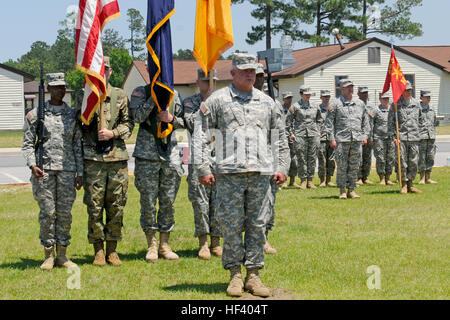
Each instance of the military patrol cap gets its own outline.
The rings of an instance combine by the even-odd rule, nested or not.
[[[284,92],[283,91],[282,98],[285,99],[290,97],[294,97],[293,96],[292,92],[288,91]]]
[[[412,90],[412,86],[410,82],[411,81],[407,81],[407,85],[405,90]]]
[[[216,69],[213,68],[208,74],[206,77],[205,74],[202,68],[199,68],[197,72],[198,74],[198,80],[209,80],[210,78],[209,79],[211,72],[213,75],[213,79],[215,80],[219,80],[217,76]]]
[[[110,57],[108,56],[104,56],[104,59],[105,67],[110,68],[111,68],[110,59]]]
[[[63,73],[48,73],[50,74],[46,74],[46,77],[48,86],[67,86],[67,84],[65,80],[65,74]]]
[[[369,92],[369,90],[367,86],[362,86],[358,87],[358,92],[361,93],[365,93]]]
[[[246,53],[234,53],[232,57],[232,65],[233,69],[245,70],[248,69],[257,69],[257,61],[256,56]]]
[[[301,94],[312,94],[312,92],[309,87],[305,86],[306,85],[301,85],[299,88],[300,95]]]
[[[339,82],[339,86],[343,88],[351,85],[352,86],[353,86],[353,82],[349,79],[341,79]]]
[[[390,98],[390,97],[388,93],[388,92],[383,93],[385,94],[380,93],[379,96],[380,99],[385,98]]]
[[[256,74],[262,74],[266,73],[264,71],[264,66],[260,63],[258,63],[257,66],[256,70]]]
[[[420,92],[420,96],[427,97],[431,97],[431,91],[429,90],[421,90]]]
[[[331,94],[330,90],[321,90],[320,93],[320,97],[329,96],[331,96]]]

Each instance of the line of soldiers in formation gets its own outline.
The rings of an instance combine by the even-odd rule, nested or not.
[[[264,253],[277,253],[268,241],[268,232],[273,229],[275,197],[278,187],[285,183],[287,174],[291,177],[290,185],[294,185],[297,172],[302,181],[300,188],[314,188],[312,181],[317,154],[319,154],[319,174],[322,185],[332,186],[331,177],[334,172],[334,153],[337,164],[337,185],[341,190],[341,197],[353,197],[364,145],[375,146],[378,173],[388,184],[394,159],[393,152],[392,109],[386,96],[380,98],[381,104],[376,110],[368,111],[368,102],[352,98],[353,82],[343,79],[339,85],[343,95],[330,103],[330,91],[321,91],[322,104],[318,106],[309,103],[311,92],[307,87],[300,87],[301,101],[292,105],[292,93],[283,93],[283,106],[261,91],[264,81],[264,71],[254,55],[235,53],[232,60],[232,84],[215,92],[216,70],[207,75],[198,70],[198,93],[181,101],[177,91],[170,109],[159,112],[148,86],[137,87],[133,92],[129,101],[124,91],[107,85],[107,98],[87,126],[79,120],[82,96],[77,96],[75,109],[62,102],[66,89],[65,74],[47,74],[47,83],[51,98],[45,105],[45,137],[42,169],[36,166],[37,108],[27,113],[22,152],[32,172],[31,178],[33,195],[39,206],[40,238],[46,256],[40,269],[49,270],[56,266],[70,267],[75,265],[65,254],[70,243],[71,211],[77,190],[84,188],[84,201],[88,215],[88,240],[94,249],[94,265],[122,265],[116,250],[118,241],[122,240],[122,224],[128,189],[128,156],[125,141],[131,136],[135,123],[140,124],[133,156],[135,160],[135,185],[140,194],[140,224],[147,240],[146,262],[156,262],[159,258],[174,260],[179,258],[169,245],[169,237],[174,228],[174,204],[183,172],[175,135],[170,136],[171,148],[156,133],[159,122],[171,123],[174,130],[185,127],[191,135],[191,158],[195,151],[203,160],[188,166],[188,196],[194,211],[195,235],[199,241],[198,257],[207,260],[213,255],[222,257],[222,266],[231,272],[227,295],[240,297],[245,289],[255,295],[267,297],[271,291],[262,284],[258,271],[264,267]],[[427,152],[425,173],[429,182],[434,148],[433,110],[427,102],[428,93],[422,95],[423,105],[410,96],[410,84],[398,105],[402,161],[402,173],[406,191],[416,192],[411,185],[416,173],[423,128],[428,128],[427,142],[421,142]],[[213,128],[232,135],[237,133],[236,128],[253,129],[280,132],[271,142],[278,147],[278,153],[273,155],[269,146],[266,160],[260,157],[251,165],[236,164],[236,150],[247,150],[249,145],[236,146],[231,159],[215,159],[211,139],[206,132]],[[112,73],[109,58],[105,56],[106,80]],[[244,283],[242,279],[241,264],[248,270]],[[367,183],[368,172],[363,169],[361,180]],[[110,150],[101,146],[108,141],[112,142]],[[208,247],[207,234],[212,242]],[[361,88],[360,95],[368,91]],[[223,249],[219,242],[223,236]],[[159,231],[159,245],[156,236]]]

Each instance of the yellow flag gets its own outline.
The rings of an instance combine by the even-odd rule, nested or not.
[[[234,44],[233,36],[231,12],[231,0],[197,0],[195,35],[194,49],[193,53],[196,59],[206,74],[213,68],[215,63],[220,56]]]

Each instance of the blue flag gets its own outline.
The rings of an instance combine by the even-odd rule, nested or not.
[[[171,104],[174,96],[174,90],[172,50],[171,31],[169,18],[175,13],[174,4],[174,0],[148,0],[147,31],[147,47],[149,54],[148,59],[148,63],[150,79],[151,95],[158,108],[159,111],[167,110]],[[165,138],[172,132],[173,128],[171,124],[162,122],[158,125],[157,138]]]

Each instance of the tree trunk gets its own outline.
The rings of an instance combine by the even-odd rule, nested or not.
[[[364,39],[368,38],[367,37],[367,0],[364,0],[363,3],[363,29],[362,31]]]
[[[321,3],[319,0],[317,3],[317,11],[316,15],[317,17],[316,34],[317,37],[316,44],[317,47],[321,45],[320,37],[321,35]]]
[[[267,3],[266,5],[266,49],[270,49],[271,47],[271,8]]]

